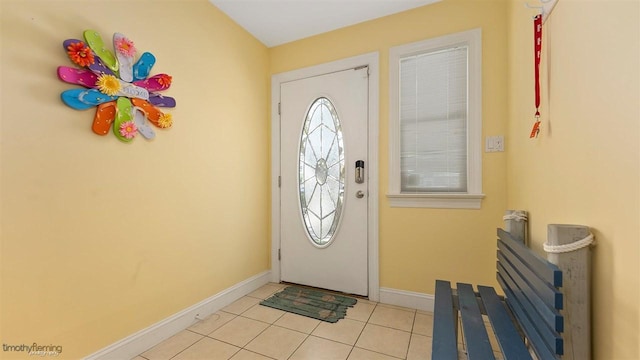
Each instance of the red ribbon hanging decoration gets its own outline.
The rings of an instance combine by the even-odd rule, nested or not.
[[[530,138],[537,137],[540,131],[540,114],[539,110],[540,104],[540,68],[542,44],[542,15],[538,15],[534,17],[534,61],[535,83],[535,104],[536,110],[535,115],[536,121],[533,126],[532,130],[530,134]]]

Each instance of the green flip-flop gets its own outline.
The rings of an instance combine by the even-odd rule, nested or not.
[[[86,41],[89,46],[94,52],[111,71],[117,72],[119,67],[117,58],[114,55],[110,50],[106,48],[104,43],[97,31],[93,30],[85,30],[83,34]]]
[[[128,98],[124,97],[119,97],[116,102],[116,109],[117,107],[116,115],[114,123],[113,131],[116,137],[120,140],[124,142],[130,142],[133,140],[133,136],[137,133],[137,131],[133,122],[133,108],[131,102]],[[124,133],[121,132],[121,125],[127,122],[131,122],[135,128],[131,131],[126,131],[126,128]],[[128,133],[132,135],[129,137],[125,136]]]

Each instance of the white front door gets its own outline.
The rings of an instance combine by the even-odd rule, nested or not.
[[[281,241],[280,246],[281,264],[281,281],[290,282],[361,295],[368,296],[368,166],[368,67],[363,67],[282,83],[280,87],[281,111],[280,155],[281,173]]]

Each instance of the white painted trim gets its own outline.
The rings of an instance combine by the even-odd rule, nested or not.
[[[278,105],[280,101],[280,85],[285,82],[302,79],[364,65],[369,65],[369,128],[368,132],[369,142],[368,155],[370,164],[376,164],[368,167],[369,183],[368,244],[369,300],[378,302],[379,296],[379,264],[378,251],[379,238],[378,229],[379,187],[379,78],[379,52],[373,52],[365,54],[314,66],[273,75],[271,89],[272,94],[271,135],[271,157],[272,167],[271,196],[272,202],[271,213],[272,223],[271,282],[280,282],[280,265],[278,257],[278,252],[280,245],[280,191],[278,180],[280,173],[280,124],[278,110]]]
[[[210,315],[268,283],[272,277],[269,270],[241,282],[217,294],[175,314],[149,327],[135,333],[86,357],[85,360],[131,359],[170,337],[187,328],[198,321],[195,317],[204,318]]]
[[[387,197],[392,207],[459,208],[472,209],[480,209],[483,196],[482,189],[482,30],[479,28],[389,48],[389,55],[389,186]],[[467,199],[455,194],[443,195],[439,193],[419,194],[402,193],[400,177],[400,133],[399,110],[399,63],[401,58],[427,52],[436,51],[462,45],[468,46],[468,94],[468,126],[467,130],[468,146],[468,168]]]
[[[426,207],[433,208],[456,209],[480,209],[482,199],[486,196],[483,194],[474,195],[464,194],[396,194],[392,195],[388,194],[387,196],[391,207]]]
[[[387,288],[380,288],[380,303],[399,306],[426,311],[433,312],[435,301],[435,295],[400,290]]]

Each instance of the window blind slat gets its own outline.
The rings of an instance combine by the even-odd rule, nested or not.
[[[431,192],[467,192],[467,156],[468,58],[468,47],[457,47],[406,57],[400,61],[400,75],[399,80],[400,102],[399,106],[401,141],[400,155],[401,159],[401,191],[410,193]]]

